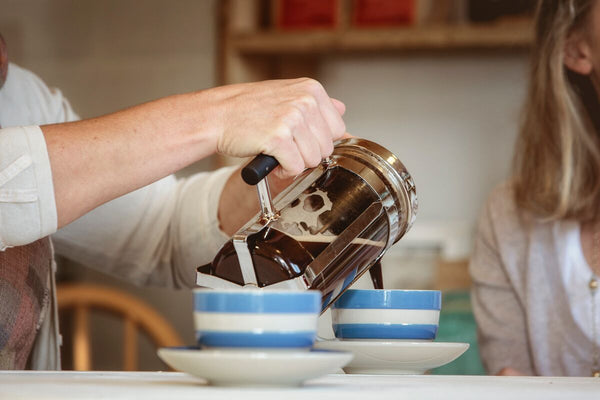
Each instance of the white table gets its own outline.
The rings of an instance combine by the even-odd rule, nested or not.
[[[505,400],[564,399],[600,399],[600,378],[534,377],[440,376],[428,375],[402,376],[354,375],[330,375],[307,382],[304,386],[296,388],[231,388],[207,386],[202,381],[183,373],[165,372],[52,372],[21,371],[17,372],[1,371],[0,376],[0,399],[141,399],[145,400],[160,399],[175,400],[183,399],[206,400],[210,399],[279,400],[355,399],[368,400],[401,399],[500,399]]]

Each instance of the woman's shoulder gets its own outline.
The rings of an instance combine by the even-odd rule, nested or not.
[[[499,184],[489,193],[483,212],[489,216],[493,220],[500,223],[511,225],[520,224],[525,219],[530,219],[530,216],[525,212],[517,207],[514,194],[514,186],[509,180]]]
[[[480,229],[483,225],[487,225],[487,229],[491,229],[498,241],[505,245],[515,246],[519,247],[532,240],[538,242],[543,239],[549,237],[546,233],[553,231],[555,227],[561,221],[546,220],[538,217],[528,210],[522,208],[516,203],[514,186],[509,180],[496,186],[490,193],[480,216]]]
[[[518,206],[515,197],[514,185],[509,181],[505,181],[494,188],[490,193],[484,206],[480,216],[480,228],[485,225],[494,232],[494,236],[500,241],[504,241],[522,243],[535,231],[549,227],[552,223],[538,219],[530,212]]]

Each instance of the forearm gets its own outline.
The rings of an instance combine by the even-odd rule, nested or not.
[[[205,107],[201,93],[173,96],[144,104],[98,118],[63,124],[43,126],[52,172],[59,228],[65,225],[99,205],[168,175],[215,151],[216,143],[215,135],[198,113],[183,111]]]
[[[184,95],[172,96],[95,119],[43,127],[52,171],[59,228],[67,224],[100,204],[148,184],[215,152],[235,157],[247,157],[262,153],[276,157],[281,167],[275,168],[274,175],[285,178],[298,174],[305,168],[315,166],[332,152],[334,141],[342,137],[346,128],[341,118],[345,105],[330,98],[318,82],[308,79],[294,79],[225,86]]]

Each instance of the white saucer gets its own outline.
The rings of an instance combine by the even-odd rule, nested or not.
[[[197,377],[205,379],[212,384],[220,386],[299,386],[306,380],[334,372],[348,363],[353,357],[352,353],[338,351],[316,350],[299,350],[225,349],[200,349],[192,347],[175,347],[158,349],[158,354],[161,359],[173,368]]]
[[[324,340],[315,342],[315,348],[340,351],[351,351],[354,355],[353,360],[342,369],[348,374],[422,374],[429,370],[446,364],[454,360],[464,353],[469,347],[469,343],[447,343],[441,342],[392,340],[388,341],[382,340]]]

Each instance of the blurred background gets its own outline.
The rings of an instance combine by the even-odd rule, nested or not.
[[[478,213],[489,191],[508,176],[526,80],[528,49],[530,43],[532,1],[490,0],[269,0],[0,0],[0,30],[7,41],[10,60],[38,74],[49,86],[61,89],[82,118],[92,117],[163,96],[237,82],[286,77],[310,76],[321,81],[330,95],[344,101],[347,107],[345,119],[349,133],[379,142],[397,155],[413,175],[419,198],[419,214],[413,230],[383,258],[385,285],[391,288],[440,288],[445,294],[439,340],[471,341],[473,351],[455,362],[454,373],[482,373],[476,351],[474,326],[469,304],[467,263]],[[171,322],[185,343],[194,343],[190,292],[136,287],[60,259],[61,281],[91,281],[125,289],[152,305]],[[121,328],[107,316],[92,319],[92,332],[100,332],[93,349],[94,369],[120,369],[120,358],[111,357],[121,346]],[[148,339],[140,340],[140,369],[164,369]],[[214,157],[182,171],[182,175],[218,167],[233,161]],[[63,334],[69,329],[69,321],[63,321]]]

